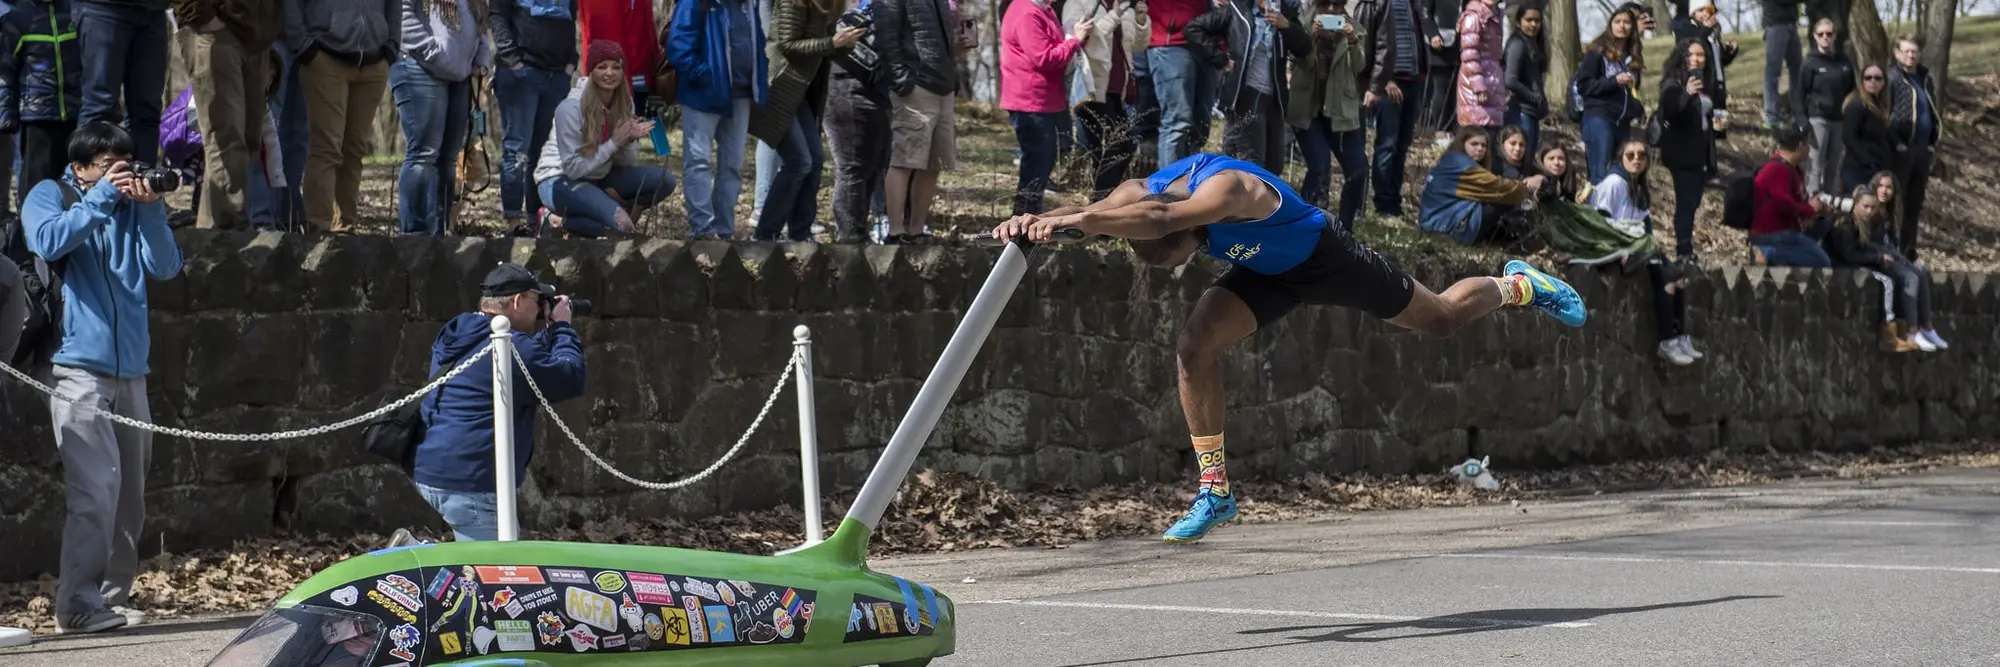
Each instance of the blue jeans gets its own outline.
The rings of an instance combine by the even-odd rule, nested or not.
[[[280,190],[270,188],[264,160],[255,158],[250,161],[250,180],[245,189],[247,212],[252,222],[259,225],[273,225],[281,229],[304,231],[304,217],[302,187],[309,144],[309,128],[304,92],[298,78],[299,71],[288,49],[275,46],[272,51],[278,55],[281,81],[277,96],[270,99],[270,111],[282,155],[282,168],[286,187]]]
[[[1819,267],[1831,267],[1830,258],[1820,244],[1802,232],[1796,231],[1788,231],[1778,233],[1753,236],[1749,243],[1763,254],[1766,264],[1774,266]]]
[[[497,497],[494,492],[479,493],[448,490],[417,484],[420,494],[446,521],[453,528],[455,541],[496,541],[498,537]],[[517,536],[519,532],[517,517],[514,527]]]
[[[1778,79],[1781,74],[1786,75],[1787,88],[1798,87],[1802,61],[1801,43],[1798,26],[1794,25],[1766,27],[1764,31],[1766,60],[1763,75],[1764,114],[1766,122],[1776,122],[1781,115],[1781,102],[1787,99],[1780,96]],[[1796,124],[1804,125],[1804,119],[1793,119]],[[1782,109],[1790,109],[1787,104]]]
[[[134,143],[133,158],[137,160],[159,165],[160,122],[169,56],[170,26],[167,12],[89,3],[75,3],[74,13],[82,54],[82,102],[78,117],[79,126],[99,119],[115,123],[124,120]],[[120,116],[120,93],[125,101],[125,113]]]
[[[544,205],[537,188],[532,186],[532,173],[552,127],[554,111],[571,90],[571,79],[566,72],[525,67],[502,68],[492,74],[492,85],[499,104],[503,132],[500,182],[502,215],[509,220],[518,220]]]
[[[1022,156],[1018,170],[1017,187],[1012,204],[1012,215],[1037,214],[1042,212],[1043,195],[1049,184],[1059,149],[1059,132],[1065,124],[1065,113],[1039,113],[1011,111],[1010,123],[1014,129]]]
[[[1375,184],[1373,202],[1375,211],[1384,215],[1403,216],[1401,189],[1404,183],[1408,154],[1415,135],[1418,130],[1417,124],[1423,104],[1425,81],[1395,80],[1395,84],[1401,89],[1402,102],[1393,102],[1385,95],[1378,98],[1374,112],[1376,134],[1373,157],[1374,178]]]
[[[466,81],[448,82],[435,78],[412,58],[402,58],[390,68],[389,82],[406,144],[406,153],[398,178],[398,196],[399,232],[403,234],[443,236],[451,194],[456,186],[456,164],[465,139],[470,112],[469,101],[470,84]]]
[[[636,211],[643,211],[666,199],[673,191],[674,181],[664,167],[635,165],[612,167],[604,178],[596,181],[574,181],[560,175],[543,180],[538,185],[538,193],[553,214],[563,216],[563,228],[573,234],[589,238],[608,236],[624,236],[615,223],[617,213],[623,208],[603,191],[609,189]]]
[[[781,143],[775,147],[778,168],[772,179],[770,190],[755,231],[755,238],[759,240],[775,240],[782,227],[790,241],[803,241],[811,239],[811,228],[817,216],[817,193],[820,186],[824,160],[820,124],[808,104],[800,103],[791,127]]]
[[[1163,46],[1147,49],[1151,80],[1161,114],[1157,163],[1163,166],[1200,151],[1206,144],[1217,94],[1218,74],[1210,65],[1197,59],[1189,49],[1183,46]]]
[[[1306,168],[1301,194],[1312,205],[1323,209],[1327,207],[1332,175],[1332,165],[1336,160],[1340,166],[1343,180],[1336,218],[1337,225],[1350,231],[1360,212],[1368,180],[1365,130],[1360,128],[1345,132],[1332,132],[1329,119],[1320,115],[1305,129],[1297,131],[1297,140]]]
[[[1593,186],[1608,174],[1609,167],[1617,158],[1617,151],[1629,137],[1630,125],[1614,122],[1610,117],[1586,111],[1582,116],[1581,132],[1586,151],[1588,180]]]
[[[1505,113],[1505,124],[1522,128],[1526,142],[1526,161],[1539,167],[1538,157],[1539,145],[1539,120],[1522,111],[1510,110]]]
[[[752,106],[749,97],[734,98],[732,113],[726,117],[680,105],[683,128],[683,171],[682,184],[691,238],[712,235],[732,238],[735,228],[735,207],[741,193],[743,181],[741,172],[745,156],[747,135]]]

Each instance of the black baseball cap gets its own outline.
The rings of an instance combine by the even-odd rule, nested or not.
[[[534,291],[546,296],[555,294],[555,288],[551,285],[539,283],[534,275],[524,267],[510,262],[502,262],[489,272],[482,284],[482,296],[498,297],[515,295],[523,292]]]

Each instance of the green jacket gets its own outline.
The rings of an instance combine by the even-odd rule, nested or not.
[[[1362,127],[1362,78],[1368,70],[1363,45],[1368,41],[1364,29],[1350,18],[1349,24],[1357,30],[1353,39],[1343,39],[1323,30],[1311,43],[1311,53],[1306,57],[1292,59],[1285,122],[1296,128],[1307,128],[1315,116],[1324,115],[1330,120],[1332,132],[1356,131]],[[1302,13],[1301,19],[1313,20]]]
[[[769,145],[778,146],[789,132],[801,104],[807,105],[816,118],[823,118],[829,78],[830,56],[847,51],[836,47],[832,39],[838,14],[823,11],[814,0],[774,0],[773,27],[764,46],[769,59],[769,91],[764,104],[752,112],[749,133]]]

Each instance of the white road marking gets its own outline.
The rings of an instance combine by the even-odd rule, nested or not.
[[[1443,621],[1460,621],[1489,626],[1575,628],[1589,627],[1595,624],[1586,622],[1548,622],[1456,616],[1434,617],[1402,616],[1311,611],[1129,604],[1067,601],[1001,599],[963,602],[959,604],[981,604],[1062,607],[1114,610],[1181,612],[1215,614],[1277,616],[1392,622],[1408,622],[1424,620]]]
[[[1838,525],[1902,527],[1963,527],[1971,524],[1959,522],[1867,520],[1826,519],[1801,519],[1797,522]]]
[[[1984,574],[2000,574],[1999,568],[1876,564],[1790,562],[1713,559],[1674,559],[1668,558],[1520,554],[1436,554],[1440,558],[1458,558],[1574,561],[1622,563],[1663,563],[1795,568],[1838,569],[1893,571],[1918,571]]]

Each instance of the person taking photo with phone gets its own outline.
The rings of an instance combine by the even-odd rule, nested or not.
[[[655,122],[635,116],[622,48],[615,42],[599,39],[587,48],[584,76],[557,108],[550,140],[544,147],[534,174],[542,200],[548,204],[548,213],[538,225],[559,227],[572,235],[591,238],[634,234],[637,214],[667,199],[675,186],[673,178],[664,168],[639,163],[637,142],[651,133]]]

